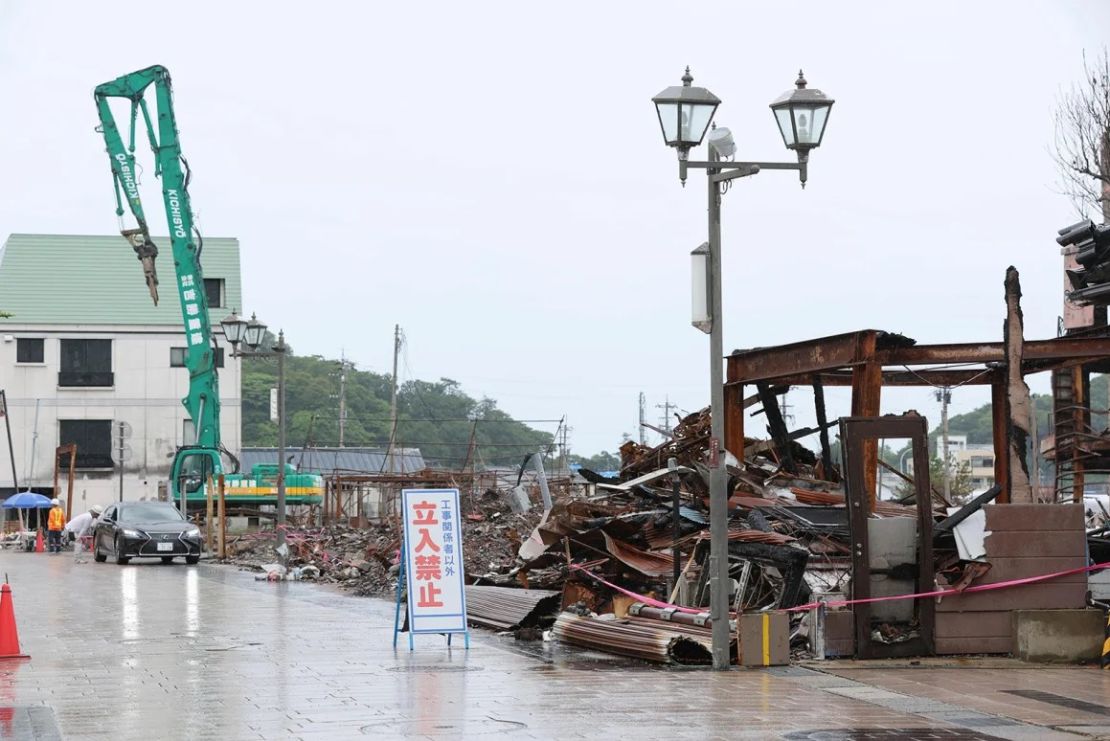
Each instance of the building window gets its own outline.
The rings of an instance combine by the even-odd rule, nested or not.
[[[212,278],[204,278],[204,284],[206,297],[209,308],[220,308],[225,307],[224,298],[224,289],[225,283],[224,279]]]
[[[40,364],[44,362],[44,338],[17,338],[17,363]]]
[[[112,371],[112,341],[108,339],[61,339],[60,344],[60,368],[58,386],[63,387],[113,387],[114,379]]]
[[[183,347],[170,347],[170,367],[185,367],[187,349]],[[217,348],[215,360],[217,368],[224,368],[224,348]]]
[[[185,446],[189,446],[196,445],[196,438],[195,423],[190,419],[183,419],[182,440],[182,444]]]
[[[59,441],[61,445],[75,444],[77,448],[76,457],[76,469],[88,469],[111,468],[115,465],[111,456],[111,420],[59,420]]]

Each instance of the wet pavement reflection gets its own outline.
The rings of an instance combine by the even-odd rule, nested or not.
[[[1042,702],[1004,689],[1043,689],[1092,702],[1110,696],[1110,680],[1096,670],[1024,670],[1024,684],[1002,670],[988,681],[979,705],[949,697],[931,697],[926,686],[900,685],[913,670],[879,672],[860,681],[848,671],[836,675],[799,667],[714,673],[698,669],[671,670],[544,642],[523,642],[476,630],[469,652],[436,636],[418,636],[416,652],[391,648],[392,603],[353,597],[311,583],[256,581],[252,574],[210,564],[74,564],[69,557],[0,552],[0,568],[11,580],[23,649],[31,661],[0,660],[0,738],[146,739],[433,738],[588,738],[642,735],[671,738],[850,738],[861,729],[897,729],[900,734],[945,729],[951,738],[1074,738],[1097,735],[1107,717]]]

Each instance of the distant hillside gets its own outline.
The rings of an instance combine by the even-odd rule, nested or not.
[[[968,443],[987,444],[992,443],[992,419],[991,406],[987,404],[967,413],[949,417],[949,434],[968,435]],[[1098,433],[1107,427],[1108,389],[1110,385],[1110,375],[1098,375],[1091,378],[1091,388],[1092,428]],[[1036,412],[1038,438],[1043,438],[1052,433],[1052,397],[1048,394],[1033,395]],[[938,422],[930,435],[932,442],[940,435],[939,414],[935,418],[930,415],[930,421]]]
[[[419,447],[429,464],[450,468],[461,467],[465,461],[473,429],[480,462],[490,465],[511,465],[519,463],[525,454],[546,448],[552,441],[552,434],[531,428],[498,409],[493,399],[475,399],[464,393],[457,382],[445,378],[435,382],[415,380],[404,382],[398,392],[399,421],[396,441],[399,446]],[[287,445],[336,446],[339,440],[339,408],[340,364],[338,360],[290,354],[286,359]],[[347,420],[344,445],[387,447],[389,439],[390,376],[366,371],[348,370],[346,388]],[[269,420],[270,389],[276,386],[276,361],[272,359],[244,359],[242,384],[243,446],[272,446],[277,444],[277,425]]]

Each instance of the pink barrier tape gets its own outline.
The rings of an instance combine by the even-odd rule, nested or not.
[[[569,568],[580,572],[617,591],[653,607],[664,609],[672,609],[681,612],[691,614],[701,614],[706,612],[706,610],[685,607],[672,604],[643,595],[626,589],[612,583],[576,564],[571,564]]]
[[[944,589],[927,592],[902,595],[895,595],[852,600],[839,600],[823,602],[815,602],[786,609],[787,612],[810,610],[818,607],[823,604],[828,607],[838,607],[859,604],[908,599],[914,599],[982,592],[1042,582],[1064,576],[1110,568],[1110,562],[1090,566],[990,584],[972,586],[962,590]]]
[[[815,602],[786,609],[785,612],[790,612],[810,610],[821,606],[836,607],[867,603],[954,595],[994,590],[1042,582],[1068,575],[1110,568],[1109,562],[1079,568],[990,584],[973,586],[960,591],[953,589],[936,590],[929,592],[878,597],[854,600],[841,600],[822,602]],[[578,571],[619,592],[653,607],[673,610],[690,614],[703,614],[707,610],[679,606],[639,594],[614,584],[576,564],[570,564],[571,570]]]

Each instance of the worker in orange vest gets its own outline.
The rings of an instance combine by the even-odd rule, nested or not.
[[[60,553],[62,548],[62,533],[65,527],[66,520],[64,511],[60,505],[60,500],[55,498],[51,501],[52,507],[49,512],[48,519],[48,548],[51,553]]]

